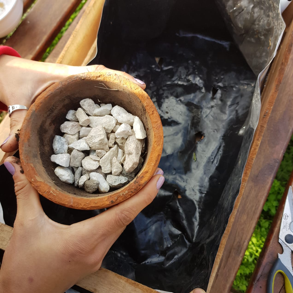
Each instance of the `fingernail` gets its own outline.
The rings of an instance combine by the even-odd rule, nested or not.
[[[4,162],[4,164],[6,168],[12,176],[14,175],[15,171],[15,169],[13,165],[9,162]]]
[[[162,175],[158,180],[157,183],[157,189],[159,190],[162,186],[164,183],[165,179]]]
[[[146,84],[142,81],[136,78],[135,79],[139,84],[143,85]]]
[[[154,175],[163,175],[164,174],[163,170],[159,169],[157,169]]]
[[[0,148],[7,142],[10,136],[11,135],[9,135],[0,146]]]

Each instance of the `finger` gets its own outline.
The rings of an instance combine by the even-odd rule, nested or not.
[[[203,290],[198,288],[199,289],[194,289],[194,290],[190,292],[192,293],[207,293]]]
[[[91,230],[98,225],[103,231],[104,237],[108,237],[113,234],[114,238],[119,236],[126,227],[127,225],[131,223],[136,216],[147,206],[153,201],[164,182],[165,178],[161,175],[155,175],[145,187],[134,196],[122,203],[110,209],[105,212],[94,218],[88,220],[92,222],[89,226]]]
[[[1,149],[5,152],[12,152],[17,150],[18,148],[19,135],[22,124],[27,112],[27,110],[19,110],[14,112],[13,112],[10,118],[10,133],[9,135],[1,145]]]
[[[132,82],[136,84],[143,89],[147,88],[146,87],[146,84],[142,81],[139,79],[135,78],[129,74],[125,72],[113,70],[109,69],[102,65],[97,65],[99,66],[94,65],[93,66],[89,66],[87,67],[90,72],[105,71],[109,71],[115,73],[115,74],[123,76],[128,79]]]
[[[22,220],[34,218],[43,214],[43,210],[41,206],[39,196],[37,192],[31,185],[24,174],[19,159],[14,157],[9,157],[5,160],[4,164],[6,168],[11,174],[13,176],[15,191],[17,202],[17,218]]]

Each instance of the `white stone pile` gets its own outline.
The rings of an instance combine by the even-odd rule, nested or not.
[[[66,116],[67,121],[59,127],[64,136],[55,135],[53,142],[53,149],[54,153],[51,157],[51,161],[58,165],[54,171],[57,177],[62,181],[69,184],[74,184],[76,187],[83,188],[89,193],[105,193],[123,186],[133,179],[140,170],[143,163],[143,156],[145,152],[145,144],[146,132],[142,121],[137,117],[129,113],[122,107],[109,104],[97,104],[91,99],[84,99],[79,102],[81,107],[76,110],[69,110]]]

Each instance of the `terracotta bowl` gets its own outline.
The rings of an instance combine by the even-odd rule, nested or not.
[[[41,94],[36,101],[30,108],[26,116],[20,135],[20,143],[19,147],[21,163],[25,174],[35,189],[46,198],[56,203],[70,208],[87,210],[94,209],[101,209],[115,205],[131,197],[141,190],[152,177],[159,163],[163,146],[163,130],[160,118],[156,109],[148,95],[139,87],[122,76],[116,74],[99,72],[83,74],[69,77],[62,81],[54,84]],[[97,102],[110,103],[121,106],[131,113],[137,116],[143,121],[147,134],[147,154],[143,167],[134,180],[122,188],[115,191],[103,194],[90,194],[71,185],[61,182],[54,173],[56,165],[49,160],[53,152],[52,145],[54,135],[61,135],[60,126],[64,121],[68,110],[78,108],[81,99],[90,98]]]

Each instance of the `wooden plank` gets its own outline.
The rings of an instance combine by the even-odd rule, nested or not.
[[[33,4],[34,0],[25,0],[23,1],[23,5],[24,9],[23,7],[23,13],[25,13],[26,12],[28,8],[31,8],[29,7]]]
[[[278,53],[272,65],[269,75],[267,83],[262,96],[263,103],[259,123],[244,172],[240,191],[221,242],[213,268],[208,288],[208,292],[215,292],[228,293],[231,287],[258,219],[283,156],[293,132],[293,101],[292,97],[293,91],[292,79],[293,75],[293,25],[291,23],[286,33]]]
[[[72,35],[58,58],[57,63],[74,65],[77,66],[82,64],[87,57],[88,53],[91,49],[95,41],[100,23],[102,15],[103,8],[105,0],[90,0],[83,15],[82,16],[80,21],[73,32]]]
[[[277,259],[278,253],[282,253],[282,248],[278,241],[279,239],[280,226],[281,224],[285,203],[289,187],[291,185],[293,189],[293,172],[292,172],[286,189],[275,216],[263,249],[258,261],[257,265],[250,282],[248,289],[246,293],[267,293],[267,282],[269,275],[274,263]],[[282,276],[278,274],[275,280],[274,292],[285,293],[284,286],[284,280]]]
[[[28,15],[8,41],[6,43],[7,46],[11,46],[18,51],[20,55],[24,58],[35,60],[39,60],[58,33],[64,25],[67,20],[77,7],[81,0],[64,0],[56,2],[52,2],[51,0],[38,0]]]
[[[156,291],[136,282],[121,276],[108,270],[100,268],[101,269],[92,274],[87,276],[75,284],[80,287],[94,293],[107,293],[112,292],[119,293],[123,293],[127,292],[132,293],[155,293]],[[0,249],[5,250],[8,245],[10,239],[12,235],[13,229],[12,227],[0,223]]]
[[[158,292],[143,285],[121,276],[110,271],[102,268],[100,270],[86,277],[77,283],[76,285],[94,293],[103,293],[101,292],[109,293],[107,292],[124,293],[126,292],[131,293],[156,293]]]
[[[90,2],[89,0],[83,7],[80,11],[76,18],[73,21],[66,32],[64,34],[57,44],[48,57],[45,61],[46,62],[56,63],[56,62],[71,36],[72,34],[79,22],[86,9],[86,8]]]

